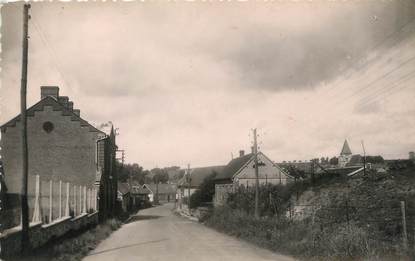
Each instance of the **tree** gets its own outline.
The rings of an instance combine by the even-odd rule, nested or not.
[[[338,161],[339,162],[337,157],[334,157],[329,160],[330,165],[338,165]]]
[[[167,183],[169,181],[169,177],[167,171],[164,169],[159,168],[155,168],[151,170],[151,172],[153,175],[153,182],[157,184],[158,183]]]
[[[195,208],[200,206],[204,203],[212,202],[213,201],[213,197],[215,193],[215,186],[214,179],[218,172],[212,171],[212,173],[204,179],[199,188],[191,195],[190,200],[190,208]]]
[[[287,171],[289,175],[295,178],[295,179],[299,179],[307,177],[305,171],[301,170],[296,167],[292,165],[288,165],[286,168]]]
[[[379,156],[366,156],[366,162],[368,163],[377,164],[375,163],[380,163],[380,164],[384,163],[384,160],[382,156],[378,155]]]
[[[146,180],[145,179],[145,175],[149,173],[144,170],[143,171],[143,167],[136,163],[132,164],[126,164],[122,165],[121,163],[117,162],[118,172],[118,180],[121,182],[128,182],[131,176],[132,181],[135,181],[141,184],[144,184]]]

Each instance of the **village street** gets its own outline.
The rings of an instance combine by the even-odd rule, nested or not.
[[[165,204],[165,205],[143,210],[133,217],[131,222],[124,225],[103,242],[83,260],[87,261],[127,260],[144,260],[148,261],[157,260],[181,261],[188,260],[194,261],[199,260],[267,260],[284,261],[293,260],[292,258],[281,255],[275,254],[270,251],[259,248],[247,243],[220,233],[208,228],[201,224],[179,217],[172,213],[173,204]]]

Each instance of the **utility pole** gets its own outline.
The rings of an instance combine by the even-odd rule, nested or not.
[[[188,208],[190,211],[190,191],[191,183],[190,168],[190,164],[188,164],[187,172],[188,188]]]
[[[255,214],[255,218],[259,218],[259,179],[258,160],[258,155],[257,136],[257,132],[256,128],[254,129],[253,130],[254,143],[253,148],[254,157],[255,171]]]
[[[364,171],[364,176],[366,176],[366,154],[363,139],[361,142],[363,150],[364,155],[363,157]]]
[[[156,174],[155,178],[156,184],[156,194],[155,203],[158,204],[159,202],[159,195],[158,191],[159,179],[159,174]]]
[[[26,101],[27,95],[27,84],[28,50],[28,28],[29,12],[30,4],[25,4],[23,14],[23,42],[22,61],[21,84],[21,116],[20,114],[21,122],[22,154],[22,176],[21,199],[21,219],[22,223],[21,244],[21,249],[22,253],[27,253],[30,248],[29,229],[29,213],[27,193],[28,191],[28,152],[27,129]]]
[[[134,202],[134,201],[132,198],[133,189],[132,184],[132,176],[131,171],[129,171],[128,176],[128,184],[130,192],[130,197],[128,203],[127,209],[129,209],[134,206],[132,206]],[[121,174],[124,170],[125,158],[125,150],[116,150],[121,152],[121,165],[119,170],[120,170]],[[120,158],[116,158],[119,160]],[[116,131],[118,129],[117,127]],[[118,183],[118,181],[116,182]],[[118,186],[118,184],[116,185]]]
[[[122,165],[124,165],[125,159],[125,150],[121,150],[122,152]]]
[[[314,159],[312,159],[311,162],[311,183],[314,184],[315,180],[315,164],[316,160]]]

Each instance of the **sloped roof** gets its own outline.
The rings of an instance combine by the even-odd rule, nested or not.
[[[34,116],[36,111],[43,111],[45,106],[51,106],[53,109],[53,111],[61,111],[63,116],[71,116],[71,121],[79,121],[81,126],[85,127],[89,127],[89,131],[98,132],[102,132],[77,115],[70,109],[64,105],[60,103],[55,99],[50,96],[47,96],[26,110],[28,117]],[[20,121],[20,114],[17,116],[0,126],[2,132],[6,131],[6,127],[15,127],[17,121]]]
[[[204,167],[194,168],[190,170],[190,175],[191,179],[190,182],[190,187],[199,187],[205,179],[214,173],[216,173],[216,175],[218,175],[224,170],[226,166],[207,166],[209,167]],[[188,186],[187,175],[185,174],[178,182],[178,186]]]
[[[118,182],[118,191],[122,193],[124,195],[130,192],[130,188],[128,183],[124,183]]]
[[[175,194],[177,189],[177,185],[173,184],[158,184],[158,193],[161,194]],[[144,183],[143,188],[148,188],[152,193],[156,193],[156,184],[145,184]]]
[[[135,194],[142,194],[140,195],[146,194],[150,194],[151,192],[150,190],[145,187],[141,186],[133,186],[133,187],[132,193]]]
[[[343,145],[342,151],[341,151],[340,155],[351,155],[352,153],[347,141],[346,139]]]
[[[363,157],[359,154],[354,154],[356,155],[352,155],[349,162],[347,164],[348,166],[352,166],[358,164],[363,164]]]
[[[252,153],[231,160],[224,168],[216,177],[215,180],[225,180],[232,179],[233,175],[239,170],[253,157]]]

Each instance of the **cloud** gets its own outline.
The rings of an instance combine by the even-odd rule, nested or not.
[[[326,6],[318,6],[312,15],[321,16],[320,20],[309,25],[302,24],[300,28],[293,28],[285,25],[281,26],[277,24],[249,24],[239,27],[241,35],[237,43],[221,54],[221,58],[229,61],[236,67],[243,87],[263,89],[271,91],[294,90],[316,88],[319,84],[332,81],[345,69],[349,68],[365,55],[371,47],[399,28],[403,23],[394,23],[399,15],[389,12],[390,8],[395,8],[393,3],[384,4],[375,3],[369,4],[365,2],[358,5],[344,5],[345,9],[338,9],[334,12],[327,14]],[[308,21],[306,13],[301,15],[293,13],[291,18]],[[373,19],[374,14],[377,19]]]
[[[350,143],[358,146],[361,139],[368,139],[368,146],[375,151],[406,155],[406,149],[415,143],[405,125],[413,127],[406,115],[414,109],[413,100],[415,92],[409,88],[389,96],[390,103],[384,102],[368,111],[358,110],[356,104],[360,99],[371,96],[375,90],[369,89],[362,95],[357,91],[368,82],[380,76],[404,58],[413,54],[413,39],[405,46],[401,45],[388,54],[384,61],[369,64],[370,69],[351,69],[348,78],[341,72],[366,55],[368,48],[404,23],[413,12],[407,12],[404,20],[393,3],[376,3],[369,1],[356,4],[351,3],[301,2],[267,3],[251,1],[246,3],[105,3],[32,3],[28,103],[33,104],[39,100],[39,86],[45,84],[60,85],[62,95],[68,95],[85,119],[97,124],[112,121],[121,134],[117,138],[118,147],[127,150],[127,162],[136,162],[146,167],[190,164],[194,166],[225,164],[240,149],[250,150],[250,129],[254,127],[267,134],[261,137],[263,151],[276,161],[337,155],[345,137],[350,137]],[[4,122],[19,112],[21,3],[14,3],[2,7],[2,95],[0,121]],[[407,135],[406,145],[401,142],[394,147],[391,141]],[[348,98],[349,94],[356,93],[356,97]],[[373,59],[378,62],[381,53]]]

